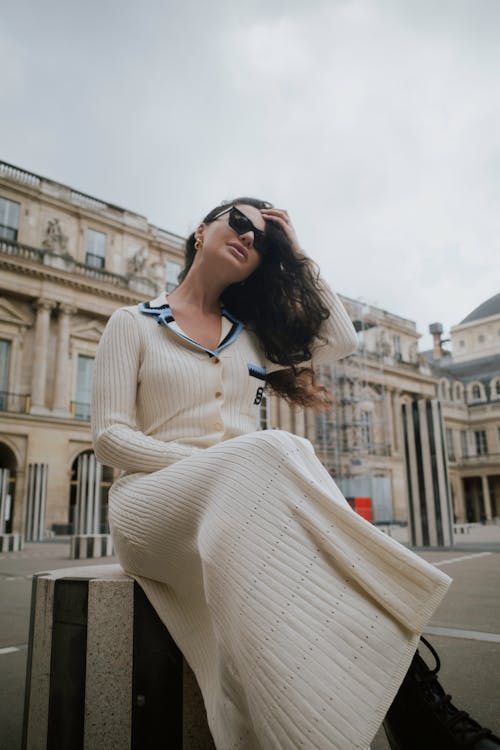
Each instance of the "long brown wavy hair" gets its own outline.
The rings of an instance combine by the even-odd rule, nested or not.
[[[265,230],[268,248],[256,270],[243,282],[231,285],[224,290],[221,300],[228,310],[256,334],[268,359],[287,368],[267,375],[267,381],[273,391],[291,403],[319,408],[325,404],[325,390],[315,384],[313,369],[298,366],[311,359],[313,342],[318,338],[323,321],[327,319],[330,313],[323,300],[322,287],[317,266],[305,255],[294,250],[284,231],[273,221],[267,220]],[[254,198],[240,197],[217,206],[204,217],[203,223],[208,224],[223,210],[233,205],[247,204],[259,209],[274,207],[271,203]],[[185,244],[185,266],[179,276],[179,283],[183,281],[190,269],[195,257],[195,234],[191,233]]]

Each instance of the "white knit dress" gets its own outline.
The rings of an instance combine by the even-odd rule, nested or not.
[[[92,418],[95,452],[100,462],[124,470],[111,489],[109,513],[115,548],[124,570],[138,581],[194,671],[204,697],[209,725],[218,750],[367,750],[407,670],[421,632],[444,595],[451,579],[354,513],[306,440],[280,430],[258,430],[260,374],[277,368],[266,360],[254,335],[224,316],[220,348],[210,353],[188,339],[173,320],[164,294],[148,306],[123,308],[112,314],[100,343],[95,364]],[[353,327],[337,295],[328,297],[332,315],[323,328],[329,343],[315,348],[312,365],[349,355],[357,346]]]

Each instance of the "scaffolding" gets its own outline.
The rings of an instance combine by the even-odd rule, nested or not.
[[[358,351],[343,360],[321,366],[318,381],[332,394],[332,404],[328,411],[316,417],[316,447],[320,459],[344,492],[349,495],[361,492],[378,495],[379,516],[392,517],[392,509],[390,483],[390,472],[387,461],[391,454],[391,416],[383,363],[392,352],[386,333],[378,318],[376,309],[362,302],[350,302],[349,311],[360,339]]]

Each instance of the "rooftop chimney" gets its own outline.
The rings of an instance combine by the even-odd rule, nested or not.
[[[433,337],[433,360],[439,360],[443,357],[442,341],[443,325],[440,323],[434,323],[429,325],[429,331]]]

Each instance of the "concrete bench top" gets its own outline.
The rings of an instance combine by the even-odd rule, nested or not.
[[[106,565],[100,565],[62,568],[50,571],[36,573],[36,577],[41,578],[46,578],[51,580],[55,580],[63,578],[70,579],[79,579],[115,581],[116,582],[133,581],[132,577],[125,573],[119,564],[110,564]]]

